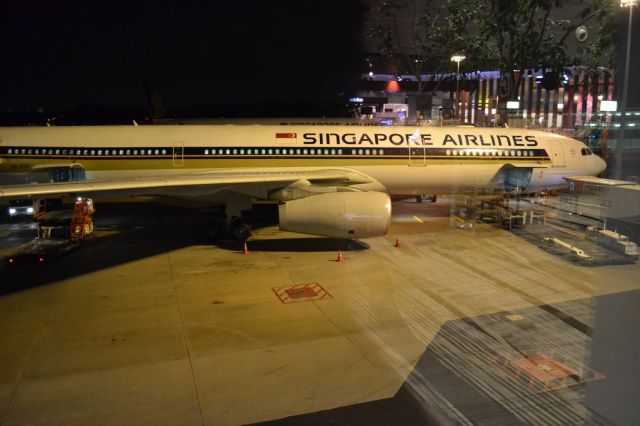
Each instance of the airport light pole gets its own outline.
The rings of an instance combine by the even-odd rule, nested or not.
[[[459,109],[460,105],[459,98],[459,75],[460,63],[467,57],[462,53],[454,53],[451,57],[451,61],[457,63],[456,84],[456,106],[455,111],[457,119],[460,119]]]
[[[638,0],[621,0],[620,6],[629,8],[625,63],[625,67],[623,80],[622,99],[621,107],[620,130],[618,131],[618,135],[616,149],[615,179],[622,179],[622,162],[625,136],[626,114],[626,108],[628,84],[630,57],[631,36],[632,30],[632,20],[633,6],[638,5]]]

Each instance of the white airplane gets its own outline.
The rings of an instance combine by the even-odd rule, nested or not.
[[[203,199],[225,205],[226,216],[225,225],[238,240],[250,237],[250,228],[241,216],[257,199],[279,203],[280,229],[328,237],[353,239],[384,235],[389,227],[391,212],[390,196],[451,193],[473,188],[492,190],[529,192],[566,187],[565,177],[599,175],[607,165],[579,141],[555,134],[519,129],[456,127],[383,127],[290,125],[286,126],[188,125],[182,126],[115,126],[0,128],[0,198],[52,198],[66,195],[117,196],[148,196]]]

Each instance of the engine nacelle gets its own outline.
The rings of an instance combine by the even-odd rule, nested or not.
[[[286,202],[279,206],[280,229],[288,231],[334,238],[353,239],[382,236],[386,234],[390,225],[391,211],[391,201],[387,194],[379,192],[337,192],[311,196]]]

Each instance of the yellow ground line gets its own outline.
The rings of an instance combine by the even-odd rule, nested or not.
[[[416,222],[420,223],[424,223],[424,221],[417,216],[414,215],[413,217]]]

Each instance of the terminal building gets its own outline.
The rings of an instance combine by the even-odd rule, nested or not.
[[[358,87],[355,103],[365,106],[376,106],[379,112],[382,105],[388,103],[406,103],[409,107],[409,119],[424,119],[434,121],[451,118],[457,114],[460,124],[472,124],[487,126],[497,122],[499,114],[498,95],[500,88],[500,73],[496,71],[478,71],[462,75],[459,84],[460,100],[455,106],[456,90],[456,80],[449,75],[437,76],[426,75],[422,76],[423,84],[427,84],[426,109],[420,114],[417,107],[418,99],[416,76],[384,73],[378,74],[373,73],[362,75]],[[586,126],[592,123],[611,123],[614,116],[611,110],[611,103],[614,99],[615,78],[612,72],[604,69],[595,75],[579,68],[573,68],[565,73],[565,82],[556,90],[546,90],[543,84],[543,72],[528,71],[520,87],[517,107],[509,110],[510,118],[522,121],[523,126],[540,128],[571,128],[577,126]]]

